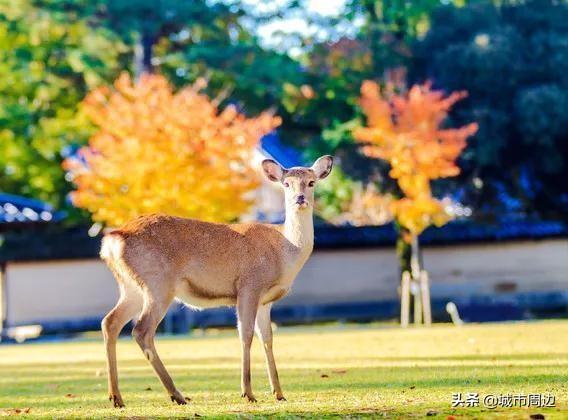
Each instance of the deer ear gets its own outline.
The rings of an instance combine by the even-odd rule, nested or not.
[[[278,163],[271,159],[267,159],[262,161],[262,167],[265,174],[268,179],[274,182],[280,182],[282,179],[285,171]]]
[[[333,157],[329,155],[325,155],[317,159],[315,163],[313,164],[311,169],[313,170],[318,179],[323,179],[329,175],[332,169],[333,165]]]

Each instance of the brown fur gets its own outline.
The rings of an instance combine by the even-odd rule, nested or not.
[[[313,246],[312,210],[313,206],[313,183],[330,173],[332,162],[330,157],[319,158],[312,168],[295,168],[285,170],[272,161],[262,162],[269,179],[284,183],[286,200],[286,223],[282,226],[253,223],[228,225],[161,215],[143,216],[106,235],[103,241],[101,256],[110,267],[119,285],[120,300],[103,321],[102,327],[106,345],[109,379],[109,397],[116,407],[124,406],[118,387],[116,355],[116,340],[122,327],[140,311],[140,316],[132,333],[173,400],[184,405],[187,401],[177,389],[155,350],[154,337],[156,329],[175,297],[197,308],[225,305],[237,305],[239,333],[242,345],[242,361],[241,384],[242,395],[250,401],[255,401],[250,382],[250,346],[256,322],[257,334],[264,344],[271,387],[278,400],[283,399],[272,351],[272,334],[270,324],[270,304],[286,295],[295,277],[309,256]]]

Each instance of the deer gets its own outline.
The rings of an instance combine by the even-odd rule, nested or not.
[[[314,241],[313,213],[315,184],[329,175],[333,166],[333,156],[321,156],[311,167],[294,167],[287,169],[271,159],[262,160],[262,168],[265,176],[284,190],[285,215],[284,224],[246,223],[224,224],[158,214],[141,216],[104,235],[100,255],[114,275],[119,288],[119,301],[103,319],[101,325],[106,351],[109,400],[117,408],[125,407],[118,385],[116,346],[119,333],[129,321],[136,319],[132,335],[168,393],[172,401],[181,405],[190,401],[177,388],[157,353],[154,342],[157,329],[174,298],[195,309],[223,306],[236,306],[237,324],[241,347],[241,396],[250,402],[256,402],[251,383],[250,350],[255,331],[263,347],[271,390],[277,401],[285,401],[279,379],[273,351],[273,335],[271,317],[272,304],[287,295],[297,275],[312,253]]]

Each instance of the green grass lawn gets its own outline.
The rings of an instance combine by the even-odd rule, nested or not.
[[[113,409],[107,398],[104,349],[101,340],[92,340],[0,346],[0,414],[40,417],[137,417],[248,416],[365,416],[394,418],[423,417],[428,413],[435,418],[462,418],[479,417],[528,418],[532,414],[542,414],[549,418],[568,418],[568,321],[471,325],[458,328],[443,324],[432,328],[346,327],[319,326],[277,329],[275,340],[275,350],[286,402],[275,402],[269,391],[261,348],[256,340],[253,349],[253,388],[259,403],[247,403],[239,397],[239,369],[240,347],[234,331],[179,338],[158,338],[158,350],[180,390],[193,399],[187,406],[177,406],[171,402],[139,349],[128,336],[118,343],[120,383],[126,409]],[[480,394],[551,393],[556,396],[556,408],[450,408],[453,392],[476,392]]]

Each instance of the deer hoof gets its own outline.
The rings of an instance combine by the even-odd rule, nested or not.
[[[124,408],[125,406],[122,399],[120,395],[115,394],[111,394],[110,396],[109,394],[109,400],[114,404],[112,405],[116,408]]]
[[[240,395],[242,398],[246,398],[250,403],[256,403],[257,401],[253,394],[244,393]]]
[[[189,400],[190,402],[190,398],[186,397],[184,397],[179,392],[175,394],[170,396],[172,402],[176,402],[179,405],[186,405]]]
[[[276,400],[281,401],[287,401],[287,400],[281,393],[280,395],[276,394],[276,396],[275,394]]]

